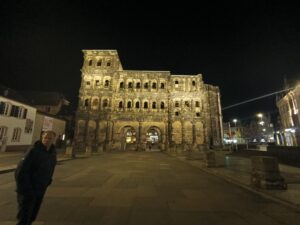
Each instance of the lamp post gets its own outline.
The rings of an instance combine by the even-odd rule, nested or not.
[[[237,118],[233,119],[233,123],[235,124],[235,130],[236,144],[236,152],[238,149],[237,136],[236,137],[237,132],[237,128],[236,123],[237,125],[237,119],[235,119]]]

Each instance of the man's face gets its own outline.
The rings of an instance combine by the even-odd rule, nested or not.
[[[54,141],[55,137],[54,134],[50,133],[45,133],[42,137],[42,141],[43,145],[45,145],[48,149]]]

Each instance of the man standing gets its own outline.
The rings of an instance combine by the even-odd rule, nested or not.
[[[51,183],[54,170],[56,163],[56,151],[54,145],[53,145],[56,134],[52,131],[45,131],[42,135],[42,140],[36,142],[32,148],[28,151],[23,159],[19,163],[15,172],[17,198],[18,204],[18,212],[17,217],[18,221],[17,225],[30,225],[36,218],[43,199],[45,193],[47,188]]]

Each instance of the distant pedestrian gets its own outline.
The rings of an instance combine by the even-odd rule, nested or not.
[[[45,131],[42,135],[41,141],[37,141],[32,148],[28,151],[23,159],[19,163],[15,172],[16,187],[18,206],[18,212],[17,217],[18,221],[17,225],[31,225],[36,218],[42,202],[43,198],[48,186],[51,184],[55,166],[56,164],[56,151],[54,145],[53,145],[56,134],[52,131]]]

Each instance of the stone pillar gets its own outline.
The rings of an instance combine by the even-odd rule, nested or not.
[[[142,123],[143,122],[139,121],[138,134],[138,150],[143,150],[142,134]]]

